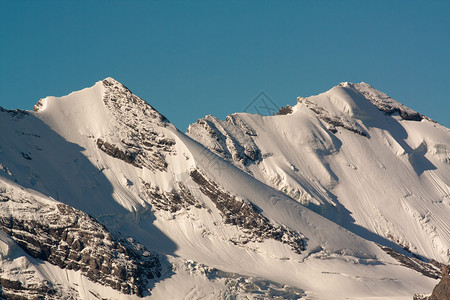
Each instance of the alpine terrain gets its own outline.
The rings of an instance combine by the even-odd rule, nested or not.
[[[0,109],[0,299],[335,299],[401,299],[426,299],[444,276],[435,294],[440,299],[448,299],[448,270],[445,266],[450,262],[450,130],[405,106],[365,83],[343,83],[320,95],[297,99],[296,105],[283,107],[275,116],[241,113],[229,115],[224,121],[210,115],[189,126],[187,133],[181,132],[153,107],[111,77],[90,87],[60,98],[50,97],[39,100],[32,111]]]

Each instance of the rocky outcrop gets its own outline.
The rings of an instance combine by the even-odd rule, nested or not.
[[[151,170],[167,171],[166,155],[175,153],[175,139],[167,137],[162,129],[170,125],[167,119],[146,102],[132,93],[128,88],[111,78],[107,78],[102,82],[105,89],[103,101],[111,118],[115,119],[114,137],[110,136],[101,137],[97,138],[97,147],[109,155],[141,168],[145,167]]]
[[[426,262],[414,257],[410,257],[406,256],[391,248],[384,246],[379,245],[379,247],[385,251],[389,255],[398,261],[401,265],[416,271],[428,277],[435,279],[439,279],[441,275],[438,266],[437,268],[438,263],[434,261]]]
[[[346,119],[340,116],[332,114],[322,107],[314,103],[307,98],[299,97],[297,99],[297,103],[302,103],[317,115],[318,118],[328,124],[327,128],[330,132],[334,133],[338,132],[337,131],[336,127],[341,127],[345,129],[353,132],[365,137],[370,137],[361,126],[357,124],[354,120],[350,119]]]
[[[18,109],[12,110],[4,109],[4,108],[0,106],[0,112],[2,113],[6,113],[10,115],[12,117],[17,119],[21,119],[24,117],[29,115],[29,113],[27,111]]]
[[[71,295],[63,294],[58,290],[52,287],[50,283],[44,282],[40,285],[28,285],[16,280],[10,280],[6,278],[0,278],[0,299],[18,300],[37,299],[76,299],[75,297],[71,297]]]
[[[193,207],[199,208],[203,207],[194,197],[186,186],[181,182],[175,182],[178,186],[179,190],[173,190],[169,192],[165,192],[160,190],[158,186],[152,186],[150,183],[142,181],[142,188],[144,193],[147,197],[147,199],[152,205],[155,210],[161,210],[168,211],[174,213],[182,209],[188,210]]]
[[[441,280],[434,288],[432,293],[427,295],[421,294],[415,294],[413,298],[413,300],[446,300],[450,299],[450,273],[449,266],[445,265],[443,265],[442,269],[442,273]]]
[[[397,113],[405,120],[420,121],[425,118],[431,120],[417,112],[401,104],[392,98],[385,94],[376,90],[371,86],[365,83],[360,83],[358,84],[349,84],[354,88],[360,92],[363,96],[380,110],[384,112],[385,114],[390,115]]]
[[[265,239],[273,239],[282,243],[289,245],[293,251],[299,254],[306,248],[306,240],[302,235],[283,226],[272,224],[266,217],[262,215],[259,209],[249,201],[244,199],[239,199],[235,196],[228,193],[219,188],[217,184],[209,180],[196,169],[191,171],[190,176],[199,187],[201,192],[210,198],[222,215],[225,224],[235,225],[240,228],[243,233],[245,233],[246,238],[238,241],[231,241],[237,244],[245,244],[251,241],[261,242]]]
[[[284,106],[286,107],[281,107],[278,111],[276,115],[287,115],[292,113],[293,111],[292,107],[289,105]]]
[[[248,166],[252,164],[257,164],[261,162],[263,158],[261,151],[254,141],[254,137],[257,137],[257,132],[249,125],[237,114],[226,116],[226,121],[222,121],[212,116],[207,116],[203,119],[199,119],[196,123],[189,126],[187,133],[190,137],[202,144],[214,153],[228,161],[233,162],[236,166],[249,173]]]
[[[101,224],[87,214],[67,205],[48,200],[41,199],[24,191],[14,191],[9,187],[0,186],[0,228],[8,235],[26,252],[33,257],[46,261],[61,268],[79,271],[92,281],[111,287],[126,294],[134,294],[141,296],[149,287],[149,281],[161,277],[161,264],[158,256],[150,252],[143,246],[130,239],[124,239],[113,235]]]
[[[430,300],[446,300],[450,299],[450,273],[449,266],[444,266],[442,269],[442,278],[440,282],[438,284],[433,290]]]
[[[137,167],[141,167],[140,165],[136,163],[136,155],[138,154],[127,151],[124,151],[120,149],[116,146],[104,141],[103,140],[99,138],[96,143],[98,148],[107,154],[115,158],[117,158],[124,161]]]

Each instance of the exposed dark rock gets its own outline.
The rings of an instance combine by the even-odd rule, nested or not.
[[[4,278],[0,278],[0,285],[4,288],[12,289],[19,290],[17,289],[22,289],[22,285],[20,281],[12,281],[8,279]]]
[[[378,94],[376,95],[368,91],[359,89],[357,84],[355,86],[363,96],[373,104],[381,111],[382,111],[387,115],[392,115],[397,113],[405,120],[420,121],[426,117],[409,108],[405,106],[400,104],[390,97],[383,93]]]
[[[64,204],[50,205],[29,197],[24,198],[9,200],[15,202],[13,206],[0,204],[0,229],[10,236],[23,250],[32,256],[63,268],[79,270],[92,281],[109,286],[122,292],[141,296],[143,291],[147,289],[149,280],[161,277],[161,265],[158,257],[150,252],[142,245],[136,243],[131,239],[124,239],[115,237],[101,224],[87,214]],[[10,207],[15,207],[11,212]],[[112,273],[111,270],[119,270]]]
[[[259,209],[249,201],[236,199],[236,196],[230,194],[220,189],[218,185],[208,179],[196,169],[191,171],[190,175],[194,181],[199,185],[201,191],[213,201],[217,208],[221,213],[225,223],[237,226],[247,234],[247,240],[239,241],[233,241],[237,244],[244,244],[250,241],[261,241],[265,239],[273,239],[283,243],[289,245],[294,252],[299,253],[305,249],[306,245],[305,238],[298,233],[287,228],[277,225],[273,225],[266,217],[262,215]]]
[[[379,245],[378,246],[382,249],[388,254],[392,257],[399,261],[401,265],[416,271],[428,277],[435,279],[439,279],[441,275],[439,269],[433,263],[429,262],[425,262],[415,257],[408,257],[402,254],[391,248]]]
[[[439,262],[433,259],[432,259],[428,262],[433,265],[439,269],[441,269],[446,265],[444,264]]]
[[[227,116],[225,122],[211,116],[207,116],[193,124],[188,129],[188,135],[208,148],[212,152],[228,161],[232,162],[237,166],[248,173],[250,173],[247,167],[251,164],[256,164],[261,162],[263,158],[259,148],[254,141],[253,137],[257,136],[257,132],[250,126],[237,114]],[[204,154],[208,156],[208,152]],[[204,159],[210,159],[207,157]]]
[[[141,166],[135,163],[136,158],[136,154],[126,151],[120,150],[118,147],[111,144],[102,140],[103,139],[97,139],[96,143],[99,149],[111,156],[122,160],[137,167],[141,167]]]
[[[435,287],[431,295],[415,294],[413,298],[413,300],[446,300],[450,299],[450,281],[449,266],[443,265],[442,263],[442,273],[441,280]]]
[[[11,199],[8,195],[4,194],[3,195],[1,189],[0,192],[0,202],[7,202],[11,200]]]
[[[142,181],[143,188],[148,200],[156,210],[161,210],[173,212],[177,212],[183,208],[189,210],[191,207],[202,208],[202,206],[194,197],[186,186],[181,182],[176,182],[179,188],[179,191],[174,190],[167,192],[161,191],[158,187],[154,187],[149,183]]]
[[[175,139],[165,136],[161,128],[169,126],[168,120],[146,102],[133,94],[125,86],[110,78],[103,80],[103,84],[105,90],[103,101],[108,110],[111,118],[115,119],[115,135],[121,139],[117,140],[109,140],[108,137],[97,138],[97,145],[101,150],[110,155],[140,168],[144,167],[153,170],[167,171],[166,155],[175,153],[174,147],[175,143]]]
[[[42,99],[41,99],[34,105],[33,110],[33,111],[38,112],[44,105],[43,101],[44,102],[46,100]]]
[[[441,280],[436,286],[433,290],[430,300],[446,300],[450,299],[450,280],[449,267],[445,265],[442,268],[442,278]]]
[[[339,116],[330,114],[329,112],[322,107],[312,102],[307,98],[303,98],[299,97],[297,101],[304,104],[317,115],[317,117],[330,125],[329,129],[331,133],[336,133],[337,131],[336,127],[341,127],[345,129],[353,132],[365,137],[369,138],[369,135],[353,120],[346,120]]]
[[[50,283],[44,281],[39,285],[23,285],[20,281],[12,280],[5,278],[0,278],[0,299],[18,300],[37,299],[72,299],[70,296],[61,294],[59,291],[52,287]]]
[[[378,109],[382,111],[388,115],[393,115],[394,113],[398,113],[404,120],[421,121],[423,118],[423,116],[417,112],[411,111],[402,110],[401,108],[393,106],[386,102],[376,101],[374,99],[371,94],[366,92],[362,92],[365,97],[375,105]]]
[[[0,106],[0,112],[4,112],[17,119],[22,119],[24,117],[29,115],[29,113],[27,111],[18,109],[12,110],[4,109],[4,108]]]
[[[21,152],[22,157],[28,160],[32,160],[32,159],[29,154],[30,153],[27,153]]]
[[[287,115],[292,113],[293,111],[292,107],[290,105],[286,105],[286,107],[281,107],[278,111],[276,115]]]
[[[27,136],[38,138],[42,137],[41,136],[37,134],[33,133],[18,131],[16,131],[16,133]],[[40,150],[42,150],[41,148]]]

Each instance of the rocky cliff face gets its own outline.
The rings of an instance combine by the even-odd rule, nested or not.
[[[387,247],[380,246],[384,251],[399,262],[403,266],[409,268],[418,272],[430,278],[439,279],[441,275],[439,269],[443,264],[433,260],[426,262],[416,257],[410,257],[400,254],[399,252]]]
[[[140,98],[132,94],[130,90],[110,77],[102,81],[105,90],[103,100],[111,118],[115,120],[114,135],[98,138],[97,143],[98,148],[111,156],[124,160],[124,161],[140,168],[145,167],[151,170],[156,170],[165,171],[167,167],[165,156],[174,152],[174,140],[165,136],[158,128],[162,128],[170,125],[166,118],[158,112],[146,102]]]
[[[176,181],[176,185],[173,190],[169,191],[163,191],[157,186],[152,186],[152,184],[148,182],[143,181],[141,189],[146,196],[147,201],[151,204],[154,210],[156,211],[160,210],[167,211],[174,213],[182,209],[188,210],[193,207],[198,208],[204,208],[204,206],[197,201],[190,191],[182,182]]]
[[[57,289],[53,288],[52,285],[47,282],[43,282],[42,284],[38,285],[32,285],[24,284],[20,281],[15,280],[11,280],[7,278],[0,278],[0,299],[5,300],[16,300],[39,299],[50,299],[54,300],[61,299],[67,300],[76,299],[75,294],[63,293]]]
[[[211,199],[221,213],[225,224],[237,226],[243,233],[240,239],[232,242],[239,244],[245,244],[251,241],[261,242],[265,239],[273,239],[282,243],[289,245],[294,252],[299,254],[306,249],[306,238],[300,234],[281,225],[274,225],[265,217],[262,214],[258,208],[250,202],[244,199],[239,199],[235,196],[224,191],[215,183],[209,180],[197,170],[193,170],[190,174],[195,183],[199,185],[201,192]]]
[[[111,287],[126,294],[135,294],[141,297],[148,288],[148,282],[161,276],[161,264],[157,256],[148,251],[145,247],[131,239],[126,239],[113,235],[102,225],[89,215],[64,204],[42,198],[10,186],[0,181],[0,229],[11,237],[23,250],[33,257],[46,261],[63,269],[80,271],[92,281]],[[10,283],[5,281],[4,285]]]
[[[223,158],[234,163],[242,169],[248,172],[248,166],[251,164],[257,164],[263,159],[263,155],[253,139],[257,136],[257,132],[252,128],[238,115],[229,115],[224,122],[212,116],[208,116],[203,119],[199,119],[196,123],[190,125],[187,132],[189,136],[201,143],[214,153]]]

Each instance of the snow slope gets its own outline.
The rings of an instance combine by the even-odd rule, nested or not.
[[[271,297],[323,299],[365,298],[410,299],[415,292],[429,292],[437,282],[437,270],[433,265],[421,262],[400,247],[407,246],[415,254],[445,262],[448,258],[448,154],[448,130],[426,119],[420,121],[402,121],[396,116],[387,116],[369,102],[350,84],[298,103],[289,115],[270,117],[237,113],[224,122],[211,117],[190,127],[188,136],[179,131],[155,109],[112,78],[107,78],[91,87],[60,98],[48,97],[39,101],[34,112],[0,110],[0,177],[6,186],[0,193],[5,200],[0,204],[14,208],[13,191],[26,189],[53,203],[63,203],[90,215],[115,237],[132,239],[159,257],[161,272],[149,285],[143,297],[181,299],[244,297]],[[67,297],[89,299],[95,294],[105,298],[138,297],[134,292],[102,286],[83,275],[20,252],[20,257],[32,262],[30,266],[46,265],[49,272],[33,277],[72,289]],[[9,250],[17,239],[12,231],[10,236],[1,235],[2,245],[2,262],[10,266]],[[9,209],[7,218],[20,219],[16,209]],[[82,288],[75,288],[71,282],[74,277]],[[386,246],[402,253],[393,254]]]
[[[354,233],[381,244],[390,245],[395,243],[418,255],[448,263],[450,243],[450,167],[449,163],[450,133],[448,129],[409,109],[365,83],[357,84],[344,83],[320,95],[307,98],[300,98],[290,114],[269,117],[247,114],[235,114],[222,121],[210,115],[189,127],[187,134],[261,181],[279,190]]]

